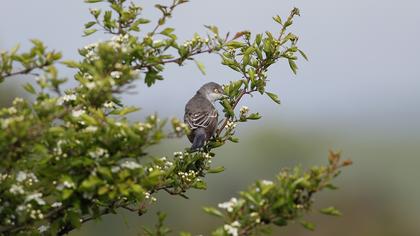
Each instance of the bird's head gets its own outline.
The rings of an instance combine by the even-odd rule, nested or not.
[[[223,88],[218,84],[214,82],[210,82],[205,84],[198,90],[198,93],[202,94],[204,96],[211,102],[213,102],[217,100],[221,99],[226,96],[225,95]]]

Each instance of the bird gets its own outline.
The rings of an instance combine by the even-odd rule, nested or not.
[[[203,147],[205,143],[213,136],[217,128],[218,122],[218,113],[216,109],[213,105],[214,102],[221,99],[225,96],[222,86],[214,82],[210,82],[203,85],[196,93],[187,103],[185,107],[184,121],[189,127],[191,132],[187,136],[192,145],[190,149],[191,151],[195,151]]]

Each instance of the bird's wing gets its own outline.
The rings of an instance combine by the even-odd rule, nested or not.
[[[185,121],[189,126],[191,129],[202,128],[207,128],[215,119],[216,121],[218,116],[217,109],[216,111],[215,109],[208,112],[202,112],[204,111],[193,113],[187,113],[185,117]]]

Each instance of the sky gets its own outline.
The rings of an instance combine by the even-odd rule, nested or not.
[[[169,24],[176,27],[177,32],[181,39],[188,39],[196,32],[204,34],[204,24],[218,25],[222,32],[234,32],[247,29],[254,33],[278,30],[270,17],[278,14],[285,17],[293,6],[300,7],[301,17],[296,19],[292,30],[298,34],[300,45],[310,58],[309,62],[302,60],[298,64],[300,68],[297,77],[292,74],[285,61],[278,63],[269,72],[271,91],[279,93],[283,105],[268,104],[265,98],[259,97],[246,101],[246,105],[270,115],[273,120],[280,119],[293,125],[307,125],[311,127],[340,127],[349,132],[369,129],[373,132],[381,132],[385,129],[415,135],[420,126],[420,108],[418,104],[420,93],[419,53],[420,19],[420,2],[413,0],[393,1],[389,0],[337,1],[330,0],[308,1],[276,1],[272,0],[250,1],[194,1],[179,8],[175,13]],[[8,49],[19,42],[24,48],[30,38],[42,39],[49,47],[61,50],[65,59],[78,59],[77,49],[91,42],[107,39],[109,35],[98,34],[94,37],[86,38],[81,37],[84,23],[90,20],[88,12],[89,6],[79,1],[55,1],[51,0],[35,1],[14,0],[1,2],[0,11],[0,49]],[[240,78],[237,74],[221,66],[217,56],[200,56],[199,59],[206,65],[207,75],[203,77],[193,63],[187,63],[181,70],[176,66],[171,66],[165,71],[166,81],[159,83],[151,89],[146,89],[142,82],[138,81],[138,94],[127,98],[129,103],[140,106],[147,112],[156,111],[160,114],[182,116],[184,104],[204,82],[213,81],[221,83]],[[166,1],[139,1],[145,8],[145,17],[156,18],[159,13],[151,7],[154,3]],[[71,72],[65,72],[63,76],[71,77]],[[161,103],[162,99],[172,102]]]

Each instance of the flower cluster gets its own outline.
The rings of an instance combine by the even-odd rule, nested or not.
[[[150,202],[155,203],[157,200],[157,198],[152,196],[149,192],[146,192],[145,194],[145,198],[146,200],[150,200]]]
[[[249,108],[246,106],[242,106],[240,109],[240,113],[241,115],[245,115],[249,112]]]
[[[76,101],[77,98],[75,94],[67,94],[63,96],[58,98],[57,101],[57,105],[61,106],[62,105],[65,103],[68,103],[72,101]]]
[[[207,37],[206,39],[202,38],[197,34],[190,40],[188,40],[184,42],[183,46],[187,48],[194,48],[203,44],[207,44],[209,43],[209,39]]]
[[[226,209],[227,212],[233,212],[234,208],[235,208],[241,205],[243,203],[239,201],[238,200],[238,199],[234,197],[232,198],[227,202],[221,203],[218,204],[218,207],[222,209]]]
[[[238,231],[241,225],[238,221],[235,221],[230,224],[226,224],[224,225],[224,229],[228,235],[236,236],[240,235],[238,233]]]
[[[188,172],[181,172],[183,171],[178,172],[178,176],[180,176],[182,181],[187,184],[188,184],[192,183],[196,181],[197,173],[197,172],[193,170],[189,170]]]
[[[120,50],[124,53],[126,53],[128,51],[129,47],[129,35],[127,34],[123,35],[122,34],[115,36],[107,43],[115,50]]]
[[[97,54],[97,49],[99,44],[97,43],[92,43],[94,44],[90,44],[84,47],[84,51],[85,49],[87,53],[86,52],[85,57],[88,62],[92,62],[100,59],[98,55]]]
[[[142,167],[143,166],[138,163],[134,161],[129,161],[127,160],[120,164],[121,168],[124,168],[132,170],[137,169]]]
[[[226,124],[226,128],[231,130],[236,128],[237,124],[236,123],[232,121],[228,121],[227,126]]]

